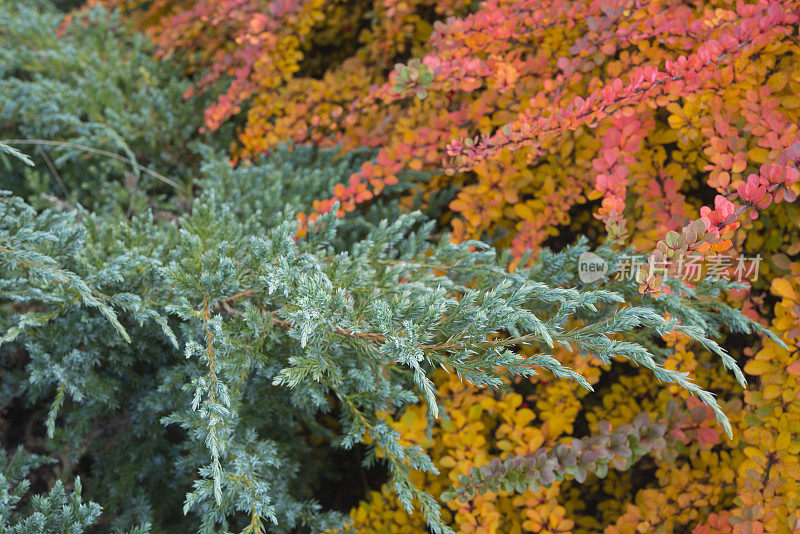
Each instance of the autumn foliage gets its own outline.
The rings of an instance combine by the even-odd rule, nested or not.
[[[407,441],[422,446],[442,469],[440,475],[417,475],[428,490],[439,495],[473,467],[485,464],[498,452],[501,460],[597,433],[602,420],[615,428],[632,422],[638,414],[671,422],[665,444],[628,467],[578,483],[566,475],[547,487],[517,495],[504,491],[479,494],[466,503],[450,500],[451,521],[462,532],[660,532],[729,533],[792,532],[800,527],[800,211],[794,202],[800,190],[800,50],[797,0],[586,0],[486,0],[478,4],[463,0],[361,0],[352,2],[315,0],[101,0],[120,9],[157,42],[162,57],[180,57],[197,83],[184,97],[214,89],[219,95],[206,111],[204,128],[210,131],[231,120],[239,121],[238,142],[232,148],[232,163],[242,165],[286,140],[352,149],[366,146],[378,149],[377,155],[298,217],[305,224],[337,206],[342,213],[352,211],[398,182],[398,175],[409,170],[428,172],[414,187],[423,198],[455,186],[457,193],[442,217],[457,240],[483,237],[511,250],[516,259],[544,245],[568,242],[578,233],[630,244],[646,256],[636,274],[642,294],[669,299],[668,275],[691,256],[704,255],[731,273],[739,256],[759,257],[761,270],[750,286],[731,296],[730,302],[775,331],[784,342],[731,339],[728,343],[752,380],[744,394],[731,378],[710,368],[710,352],[679,338],[670,339],[669,368],[691,373],[701,367],[696,380],[719,395],[734,426],[733,440],[720,433],[707,409],[679,390],[660,387],[650,373],[631,369],[612,382],[602,378],[611,368],[582,357],[567,362],[597,387],[593,396],[573,384],[535,379],[504,396],[469,388],[453,377],[442,376],[438,384],[453,418],[427,435],[422,412],[407,410],[395,423]],[[424,527],[422,517],[408,517],[386,488],[372,494],[350,514],[363,532],[416,532]]]

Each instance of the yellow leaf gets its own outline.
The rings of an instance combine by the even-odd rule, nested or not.
[[[594,189],[587,194],[587,199],[591,201],[591,200],[595,200],[600,198],[603,196],[603,192]]]
[[[480,404],[483,409],[485,410],[489,410],[495,407],[496,403],[495,399],[491,397],[487,396],[483,396],[480,400]]]
[[[504,451],[508,451],[513,449],[514,447],[512,443],[510,441],[506,440],[500,440],[496,442],[496,444],[497,448]]]
[[[762,360],[757,360],[753,359],[746,364],[744,368],[745,372],[751,375],[758,376],[764,374],[772,369],[773,365],[769,362]]]
[[[438,461],[438,464],[441,466],[449,469],[455,467],[456,463],[457,463],[455,459],[448,455],[444,455],[446,456],[442,456]]]
[[[771,384],[765,387],[763,395],[766,400],[771,400],[777,398],[781,395],[783,390],[782,385],[775,384]]]
[[[749,458],[753,458],[754,460],[759,459],[765,459],[764,453],[756,447],[750,446],[746,446],[743,451],[745,455]]]
[[[769,158],[769,151],[761,147],[756,147],[748,150],[748,155],[749,159],[757,163],[762,163],[766,162]]]
[[[789,77],[788,73],[784,71],[779,71],[774,74],[768,79],[767,83],[774,92],[779,92],[785,87]]]
[[[776,449],[779,451],[787,450],[791,443],[791,434],[787,431],[780,433],[776,441]]]
[[[686,124],[685,120],[681,116],[675,115],[670,115],[668,118],[668,122],[670,126],[674,129],[679,129]]]
[[[800,107],[800,97],[796,96],[790,96],[782,96],[780,102],[782,106],[788,109],[794,109]]]
[[[530,207],[526,204],[522,203],[517,203],[519,204],[514,205],[514,210],[519,217],[524,220],[533,220],[534,214]]]
[[[789,281],[783,278],[778,278],[773,280],[771,289],[775,293],[783,297],[793,301],[798,301],[798,296],[797,294],[789,282]]]
[[[483,409],[478,403],[469,407],[468,416],[470,420],[475,420],[480,419]]]
[[[522,409],[515,412],[514,420],[517,425],[523,426],[528,424],[535,416],[532,410],[528,409]]]
[[[678,138],[678,132],[674,129],[665,129],[657,131],[651,135],[651,139],[654,144],[668,144],[676,142]]]

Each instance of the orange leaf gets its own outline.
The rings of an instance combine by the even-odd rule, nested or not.
[[[798,299],[797,293],[795,291],[792,287],[788,280],[782,278],[778,278],[773,280],[771,288],[773,292],[783,297],[793,301],[797,301]]]

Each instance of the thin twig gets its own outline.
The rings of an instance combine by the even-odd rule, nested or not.
[[[134,209],[135,205],[136,195],[138,192],[138,185],[139,181],[137,176],[126,172],[126,185],[130,185],[130,197],[125,219],[130,219]]]
[[[47,166],[63,191],[67,199],[71,198],[71,193],[67,188],[49,157],[41,146],[42,145],[37,145],[37,150],[42,156]]]
[[[183,191],[179,184],[163,175],[144,166],[124,156],[115,153],[81,144],[64,141],[56,141],[37,139],[12,139],[2,141],[9,145],[37,145],[56,146],[73,148],[85,151],[91,153],[108,157],[122,161],[155,178],[173,187],[179,191]]]

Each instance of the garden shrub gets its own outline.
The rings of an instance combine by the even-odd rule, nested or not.
[[[0,526],[10,534],[46,534],[57,532],[81,534],[86,527],[94,522],[100,513],[100,508],[96,503],[82,504],[81,499],[81,485],[79,477],[75,479],[72,494],[66,495],[62,481],[57,480],[47,495],[37,495],[27,503],[29,509],[22,515],[17,507],[29,489],[30,482],[26,477],[31,470],[47,462],[48,458],[27,454],[20,447],[9,458],[5,450],[0,450],[0,494],[2,498],[1,519]]]
[[[227,89],[206,112],[206,128],[213,130],[241,111],[246,117],[236,154],[250,158],[288,139],[328,145],[342,141],[346,149],[369,145],[382,149],[331,196],[316,203],[317,212],[326,212],[336,200],[345,212],[395,181],[400,169],[439,169],[444,158],[452,171],[473,170],[431,180],[427,190],[455,182],[462,189],[452,205],[454,233],[459,239],[490,237],[520,253],[534,248],[572,222],[573,211],[602,196],[601,219],[614,226],[634,220],[636,247],[652,247],[669,230],[680,230],[686,217],[697,218],[701,205],[714,202],[708,187],[729,198],[760,164],[773,161],[797,139],[796,72],[797,43],[790,36],[796,27],[798,6],[796,0],[674,2],[493,0],[479,3],[441,2],[364,2],[360,33],[335,2],[304,0],[285,2],[213,0],[142,2],[135,0],[101,0],[105,4],[121,7],[153,36],[163,54],[184,57],[204,76],[197,81],[199,91],[215,80],[226,80]],[[332,57],[313,37],[330,33],[352,36],[353,43]],[[789,236],[773,239],[770,250],[793,244],[797,230],[792,224]],[[304,61],[319,63],[321,56],[328,60],[323,74],[302,67]]]
[[[180,96],[189,85],[176,68],[152,58],[153,47],[143,35],[126,32],[120,21],[102,10],[93,10],[86,13],[70,27],[68,36],[59,39],[57,32],[64,15],[39,0],[25,3],[7,2],[0,3],[0,136],[6,140],[21,140],[28,144],[16,144],[38,163],[34,168],[5,165],[5,181],[16,194],[26,195],[38,208],[48,203],[39,196],[55,197],[70,205],[77,203],[94,210],[114,209],[124,214],[138,213],[150,207],[169,208],[168,202],[179,209],[191,188],[191,178],[198,168],[198,149],[197,118],[206,103],[202,100],[183,101]],[[219,136],[203,140],[221,147],[227,146],[228,136],[221,132]],[[129,159],[124,161],[97,151]]]

